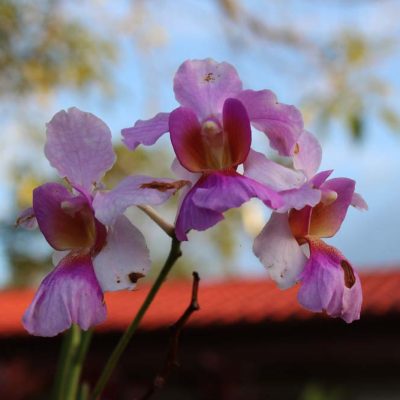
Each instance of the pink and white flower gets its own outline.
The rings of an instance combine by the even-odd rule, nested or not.
[[[314,187],[321,191],[321,201],[314,206],[306,206],[298,210],[294,209],[284,213],[273,213],[269,221],[255,240],[253,248],[254,252],[281,288],[287,288],[300,281],[301,285],[298,295],[299,302],[306,308],[315,312],[325,311],[329,316],[340,317],[349,323],[359,318],[362,300],[362,295],[360,279],[348,260],[343,256],[339,250],[323,242],[320,238],[328,238],[334,236],[339,229],[346,215],[350,204],[360,209],[367,209],[367,205],[360,195],[354,192],[356,183],[351,179],[341,178],[326,180],[332,171],[324,171],[314,176],[309,182]],[[303,246],[308,246],[309,256],[304,255]]]
[[[272,147],[284,156],[293,156],[303,131],[303,122],[300,112],[294,107],[278,103],[274,94],[270,90],[255,91],[242,89],[242,84],[234,67],[227,63],[218,63],[210,59],[188,61],[184,62],[177,71],[174,80],[175,97],[181,106],[170,113],[160,113],[150,120],[144,121],[140,120],[131,128],[123,129],[124,142],[131,149],[135,149],[139,144],[152,145],[166,132],[170,132],[171,142],[181,168],[185,177],[190,176],[193,186],[182,199],[176,222],[176,235],[179,240],[187,240],[186,234],[190,229],[205,230],[223,219],[223,212],[231,208],[236,207],[253,197],[259,198],[268,206],[276,210],[285,206],[285,202],[275,188],[237,172],[238,166],[246,162],[251,155],[251,125],[266,134]],[[304,173],[297,171],[287,172],[290,188],[298,188],[306,180]],[[282,172],[282,167],[270,161],[269,169],[273,176],[275,168]],[[302,204],[309,204],[306,198]]]
[[[128,206],[138,204],[161,204],[174,192],[174,184],[168,179],[158,180],[159,184],[166,184],[166,190],[160,191],[149,188],[155,179],[143,176],[128,177],[113,190],[106,192],[99,189],[100,180],[115,162],[115,155],[112,147],[110,130],[105,123],[92,114],[83,112],[76,108],[71,108],[67,111],[59,111],[47,125],[47,138],[45,153],[50,163],[68,183],[68,188],[58,183],[47,183],[36,188],[33,193],[33,207],[22,212],[19,222],[29,228],[34,226],[35,221],[48,242],[56,251],[54,257],[56,266],[42,282],[31,304],[23,317],[23,324],[32,335],[53,336],[65,330],[75,323],[85,330],[103,321],[107,315],[102,292],[134,288],[137,280],[146,274],[150,266],[149,254],[143,234],[122,214]]]

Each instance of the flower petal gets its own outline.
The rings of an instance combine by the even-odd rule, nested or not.
[[[277,192],[251,179],[234,172],[229,174],[225,173],[214,173],[207,176],[196,185],[196,190],[193,196],[193,201],[196,206],[212,210],[219,212],[223,212],[229,209],[238,207],[250,199],[255,197],[260,199],[269,207],[276,209],[283,205],[283,201]]]
[[[320,202],[321,198],[321,190],[313,188],[309,183],[306,183],[299,188],[279,192],[284,201],[284,205],[278,209],[279,213],[286,212],[292,209],[300,210],[307,206],[315,206]]]
[[[293,169],[285,167],[277,163],[270,160],[264,155],[251,149],[244,163],[244,175],[249,177],[261,183],[269,186],[279,191],[287,190],[301,187],[306,182],[306,178],[303,172],[293,170]]]
[[[32,230],[38,227],[36,217],[34,211],[32,207],[29,207],[21,212],[16,221],[16,226],[18,227],[20,226],[26,229],[31,230]]]
[[[177,218],[175,224],[175,233],[178,240],[183,241],[189,240],[188,239],[186,234],[192,229],[203,231],[213,226],[224,219],[223,214],[219,212],[197,206],[193,201],[193,197],[196,193],[198,186],[202,182],[200,182],[192,187],[183,199],[177,214]]]
[[[54,249],[59,250],[90,248],[94,245],[96,237],[96,231],[94,218],[92,209],[83,196],[74,196],[62,185],[55,183],[47,183],[36,188],[33,192],[33,207],[39,227],[48,242]]]
[[[257,129],[265,133],[269,139],[271,147],[278,151],[280,155],[287,156],[292,156],[297,142],[303,130],[303,120],[300,111],[293,106],[278,103],[275,94],[268,90],[255,91],[251,90],[244,90],[237,97],[244,105],[248,113],[252,125]]]
[[[101,289],[94,273],[92,262],[89,255],[71,255],[64,258],[56,268],[42,282],[31,304],[23,316],[23,324],[30,334],[41,336],[54,336],[67,329],[74,323],[78,325],[85,330],[102,322],[106,317],[106,310]]]
[[[171,113],[169,121],[169,128],[171,137],[171,141],[176,155],[180,163],[191,172],[198,172],[208,169],[206,149],[204,147],[201,132],[201,126],[194,111],[189,108],[179,107]]]
[[[56,168],[61,177],[66,177],[75,186],[90,190],[93,184],[100,181],[106,171],[110,169],[115,161],[115,155],[112,147],[111,138],[111,133],[107,125],[100,119],[91,113],[83,112],[76,108],[70,108],[67,112],[63,110],[57,113],[47,125],[47,141],[45,147],[45,154],[53,167]]]
[[[301,272],[307,260],[300,247],[290,231],[287,214],[272,213],[271,218],[257,237],[254,242],[253,249],[255,255],[259,258],[261,262],[268,271],[271,278],[283,289],[290,287],[296,283]]]
[[[134,151],[139,144],[149,145],[153,145],[164,133],[168,132],[169,128],[168,124],[169,118],[169,113],[163,113],[159,113],[152,118],[148,120],[139,120],[135,123],[133,127],[122,129],[121,133],[123,137],[123,141],[128,148]]]
[[[350,264],[336,248],[327,245],[323,242],[318,240],[310,243],[310,258],[305,267],[301,277],[302,284],[298,294],[298,300],[302,306],[312,311],[317,312],[326,311],[329,316],[336,317],[340,317],[348,323],[360,318],[360,314],[362,299],[362,294],[360,280],[357,274],[353,269]]]
[[[339,229],[346,215],[348,208],[352,202],[355,185],[355,181],[347,178],[336,178],[327,181],[320,186],[323,191],[331,191],[336,192],[337,196],[335,200],[329,203],[320,202],[318,205],[313,208],[311,217],[309,234],[318,237],[332,237]]]
[[[362,211],[366,210],[364,211],[368,210],[368,205],[361,195],[358,193],[354,192],[352,198],[351,205],[357,209]]]
[[[131,176],[122,180],[113,190],[106,192],[97,192],[93,201],[93,206],[95,213],[97,219],[106,225],[113,225],[119,215],[123,214],[128,207],[134,205],[157,205],[161,204],[167,200],[179,189],[187,182],[183,181],[175,181],[171,179],[163,178],[156,179],[148,176]]]
[[[149,256],[149,251],[146,245],[145,240],[141,232],[131,223],[127,217],[121,215],[117,219],[114,225],[109,228],[106,245],[97,256],[94,260],[94,267],[96,276],[103,291],[114,291],[135,288],[137,280],[145,276],[150,268],[151,264]]]
[[[229,97],[224,103],[223,110],[223,130],[229,144],[229,165],[235,167],[243,163],[246,159],[250,150],[251,140],[251,128],[249,118],[246,109],[240,101]]]
[[[174,79],[174,90],[177,101],[184,107],[190,108],[196,113],[200,120],[212,115],[217,116],[222,112],[224,100],[230,97],[236,97],[242,88],[242,84],[236,71],[233,66],[225,62],[219,63],[211,59],[204,60],[189,60],[183,63],[179,68]]]
[[[295,238],[304,242],[304,238],[308,235],[309,231],[310,221],[313,208],[311,206],[307,206],[299,210],[294,209],[290,210],[289,215],[289,224],[292,233]]]
[[[310,133],[304,130],[298,139],[298,140],[294,150],[293,159],[293,164],[296,169],[304,172],[308,179],[311,179],[316,173],[321,163],[322,157],[322,149],[320,144],[316,138]]]
[[[332,174],[333,170],[324,170],[326,171],[322,171],[314,176],[315,177],[311,178],[309,182],[315,187],[318,188],[320,188],[322,184],[326,181],[328,177]]]

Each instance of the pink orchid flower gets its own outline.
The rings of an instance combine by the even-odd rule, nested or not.
[[[184,62],[177,71],[174,80],[175,97],[181,106],[170,113],[160,113],[150,120],[144,121],[140,120],[131,128],[123,129],[124,142],[131,149],[135,149],[139,144],[152,145],[166,132],[170,132],[171,142],[180,165],[174,164],[174,170],[180,172],[180,176],[191,180],[193,186],[182,199],[176,222],[176,235],[179,240],[187,240],[186,234],[190,229],[205,230],[223,219],[223,212],[231,208],[236,207],[253,197],[259,198],[268,206],[274,209],[282,207],[284,202],[280,195],[267,184],[261,184],[250,177],[237,173],[238,166],[246,162],[250,154],[251,136],[251,124],[257,129],[263,131],[269,139],[271,146],[284,156],[292,156],[296,150],[296,145],[303,131],[303,122],[300,112],[294,107],[278,103],[274,94],[270,90],[255,91],[242,89],[242,84],[234,67],[227,63],[218,63],[210,59],[188,61]],[[272,174],[275,167],[279,166],[271,161],[270,166]],[[291,178],[298,181],[299,175],[295,173]]]
[[[31,229],[36,222],[47,241],[56,251],[53,258],[57,266],[42,282],[31,304],[23,317],[23,324],[32,335],[53,336],[69,328],[73,322],[85,330],[103,321],[106,316],[106,307],[103,300],[103,292],[134,288],[137,280],[146,274],[150,266],[149,254],[143,234],[122,214],[128,206],[138,204],[160,204],[172,194],[174,186],[169,179],[157,180],[169,188],[162,191],[147,188],[154,180],[149,177],[139,176],[126,178],[113,190],[106,192],[99,189],[99,183],[105,172],[111,168],[115,161],[115,155],[112,147],[110,131],[106,124],[94,115],[73,108],[56,114],[47,126],[47,138],[45,153],[50,163],[69,184],[70,189],[58,183],[47,183],[36,188],[33,193],[33,207],[22,213],[18,222]]]
[[[269,221],[255,240],[253,248],[254,252],[268,270],[272,279],[276,281],[281,288],[287,288],[300,281],[301,285],[298,295],[299,302],[306,308],[315,312],[325,311],[329,315],[333,317],[340,317],[348,323],[359,318],[362,300],[362,295],[360,279],[348,260],[343,256],[339,250],[323,242],[320,238],[328,238],[334,236],[341,226],[350,205],[360,209],[367,209],[367,205],[360,195],[354,192],[355,183],[352,179],[342,178],[326,180],[332,171],[325,171],[316,175],[310,180],[310,184],[321,191],[321,200],[316,206],[306,206],[299,210],[294,209],[284,213],[273,213]],[[302,250],[301,245],[308,245],[310,255],[308,259]]]
[[[322,149],[317,139],[309,132],[303,131],[297,140],[291,159],[294,168],[289,168],[269,160],[266,156],[258,152],[251,150],[247,158],[244,163],[244,175],[277,191],[284,201],[282,206],[277,210],[279,213],[286,212],[291,209],[301,209],[307,205],[314,206],[320,202],[321,198],[321,190],[312,183],[311,179],[318,169],[322,158]]]

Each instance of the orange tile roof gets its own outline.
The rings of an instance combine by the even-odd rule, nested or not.
[[[193,315],[189,323],[192,326],[229,325],[244,323],[253,324],[268,320],[277,322],[292,319],[310,319],[316,315],[300,307],[296,299],[297,287],[282,291],[269,280],[236,280],[215,283],[200,282],[199,301],[201,310]],[[400,271],[392,270],[385,272],[365,273],[361,275],[364,298],[362,316],[379,316],[390,313],[400,313]],[[170,325],[180,316],[189,303],[191,288],[191,281],[167,281],[161,289],[141,324],[142,329],[152,330]],[[135,291],[109,293],[105,295],[108,311],[107,321],[98,327],[98,331],[112,331],[124,329],[130,322],[148,292],[149,287],[144,285]],[[20,321],[22,314],[32,299],[34,290],[7,290],[0,293],[0,336],[26,335]]]

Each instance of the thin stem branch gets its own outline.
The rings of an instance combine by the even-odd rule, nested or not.
[[[197,272],[193,272],[193,280],[191,300],[189,305],[181,316],[171,327],[171,332],[167,355],[162,369],[156,376],[146,393],[142,396],[140,400],[149,400],[156,390],[163,388],[173,368],[179,366],[178,353],[180,335],[185,325],[193,313],[201,308],[200,307],[198,301],[198,291],[200,278]]]
[[[139,325],[154,298],[168,274],[177,260],[182,255],[180,248],[181,242],[174,237],[173,237],[169,254],[165,263],[143,303],[132,322],[123,335],[114,350],[107,362],[97,383],[90,397],[91,400],[98,399],[105,387],[121,356]]]
[[[166,234],[172,238],[174,238],[175,234],[174,226],[168,222],[164,220],[162,216],[158,214],[156,210],[150,206],[146,205],[138,205],[137,207],[150,217]]]

